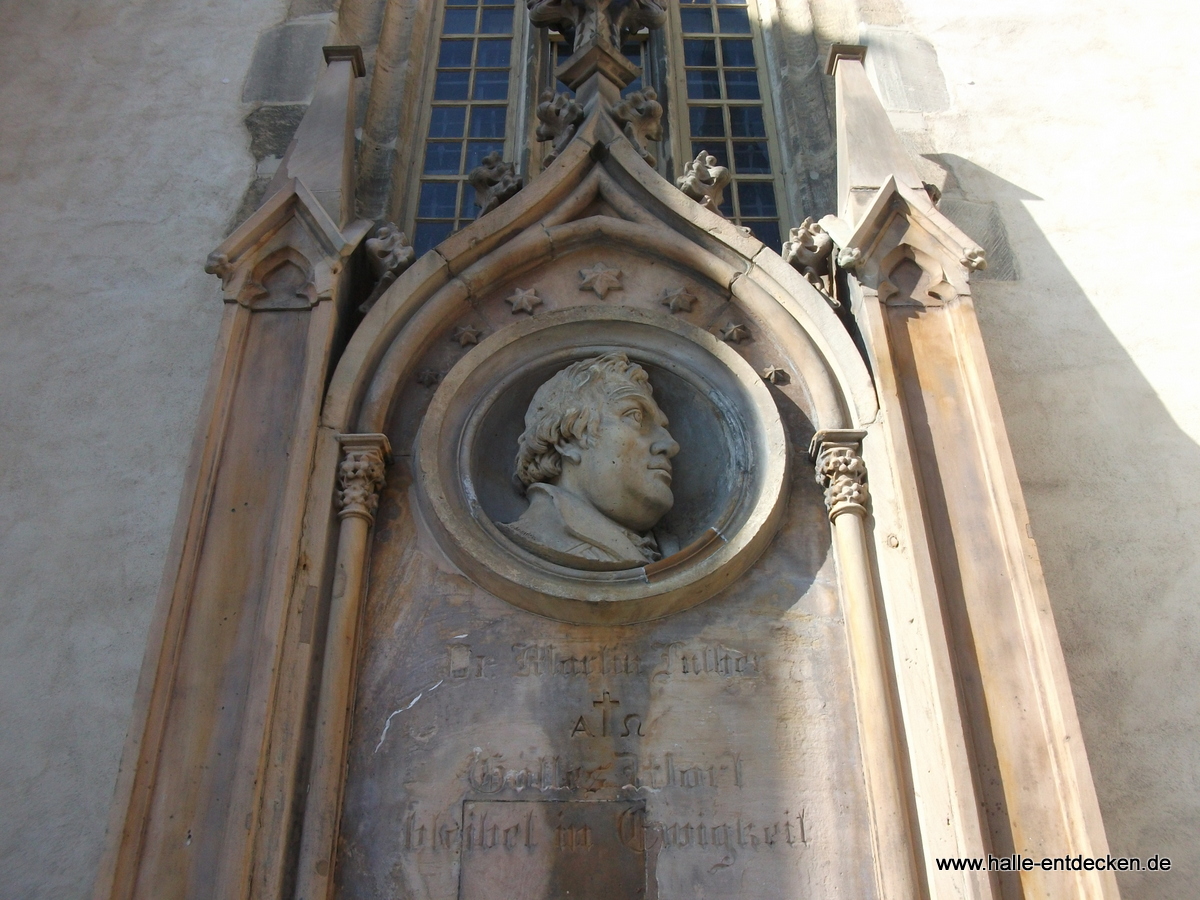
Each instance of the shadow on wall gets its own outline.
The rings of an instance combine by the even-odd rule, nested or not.
[[[1112,854],[1147,857],[1157,853],[1172,858],[1171,873],[1124,874],[1118,878],[1124,896],[1155,900],[1184,896],[1200,874],[1200,753],[1200,619],[1194,599],[1200,582],[1200,449],[1177,423],[1060,259],[1024,205],[1041,199],[952,153],[925,156],[948,171],[943,210],[988,250],[993,272],[973,285],[978,315],[1059,630]],[[1133,303],[1137,272],[1113,267],[1114,277],[1127,278]],[[1152,310],[1151,297],[1136,300]]]

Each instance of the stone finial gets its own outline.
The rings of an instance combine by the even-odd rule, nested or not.
[[[837,256],[837,263],[840,268],[850,270],[856,269],[862,264],[863,258],[861,249],[852,247],[848,247],[840,250]]]
[[[209,254],[204,267],[205,273],[216,275],[224,282],[232,272],[234,268],[226,254],[215,251]]]
[[[531,22],[535,25],[574,33],[574,52],[593,46],[607,47],[618,51],[625,36],[642,28],[657,29],[665,23],[667,14],[665,0],[526,0]]]
[[[539,142],[553,141],[552,149],[545,159],[543,164],[546,168],[555,161],[573,137],[586,116],[585,110],[570,94],[545,91],[541,95],[536,114],[541,123],[536,130],[536,137]]]
[[[986,253],[981,247],[967,247],[963,249],[963,256],[960,260],[961,264],[970,271],[982,270],[987,268]]]
[[[676,182],[679,189],[706,209],[721,215],[719,208],[723,201],[723,190],[730,182],[732,175],[728,168],[719,165],[715,157],[701,149],[695,160],[685,163],[683,175]]]
[[[844,512],[852,512],[865,516],[869,499],[866,467],[861,457],[860,448],[865,432],[846,430],[819,431],[814,437],[810,446],[810,455],[815,462],[816,481],[825,489],[825,501],[831,521]]]
[[[340,437],[343,448],[343,458],[338,471],[339,482],[341,487],[337,494],[339,518],[358,517],[372,522],[378,506],[378,495],[385,482],[385,459],[387,451],[387,439],[382,435],[344,435]]]
[[[824,291],[823,279],[829,275],[829,260],[833,246],[832,237],[811,217],[807,217],[799,227],[791,229],[788,241],[783,244],[782,253],[784,260],[802,273],[813,286]]]
[[[365,315],[373,306],[378,299],[415,260],[416,255],[405,234],[392,222],[382,222],[377,227],[372,237],[365,242],[367,261],[376,280],[376,285],[368,297],[359,307],[359,312]]]
[[[416,255],[405,234],[397,226],[390,222],[384,222],[378,226],[373,236],[366,241],[366,253],[368,262],[376,279],[381,280],[389,276],[391,282],[415,261]]]
[[[641,157],[652,167],[656,165],[656,158],[645,145],[650,141],[660,141],[663,136],[661,121],[663,109],[657,98],[657,92],[651,87],[647,87],[640,91],[632,92],[610,110],[612,117],[623,129],[624,134]]]
[[[523,185],[523,180],[517,175],[514,163],[504,162],[498,150],[484,157],[479,165],[468,173],[467,180],[475,190],[478,212],[476,218],[483,216],[517,193]]]

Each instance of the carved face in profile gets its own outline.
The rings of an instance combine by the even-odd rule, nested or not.
[[[518,542],[545,557],[591,568],[642,565],[658,557],[653,539],[644,536],[673,505],[671,460],[680,449],[667,430],[668,420],[654,400],[646,371],[619,353],[576,362],[553,377],[537,390],[525,418],[526,428],[519,441],[516,477],[530,499],[530,508],[518,522],[503,527]]]

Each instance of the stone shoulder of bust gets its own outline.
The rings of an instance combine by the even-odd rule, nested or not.
[[[498,526],[516,544],[551,562],[582,569],[622,569],[642,566],[661,557],[651,530],[673,505],[671,460],[680,448],[667,430],[669,422],[655,401],[646,371],[619,352],[576,362],[553,376],[536,391],[525,417],[525,429],[519,440],[515,477],[531,504],[516,522]]]

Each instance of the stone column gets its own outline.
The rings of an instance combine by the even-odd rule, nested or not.
[[[337,492],[340,526],[337,556],[320,687],[309,790],[310,803],[317,807],[306,810],[296,897],[300,900],[325,900],[331,889],[341,803],[341,794],[351,713],[354,699],[354,674],[361,606],[363,598],[369,534],[378,505],[378,495],[385,482],[385,463],[391,449],[383,434],[345,434],[338,437],[343,454],[338,473],[341,489]]]
[[[894,712],[887,640],[875,590],[866,529],[869,500],[866,468],[859,451],[865,431],[827,430],[816,433],[809,451],[815,463],[817,481],[825,490],[825,500],[832,527],[852,669],[863,766],[870,813],[876,878],[882,900],[916,900],[920,895],[902,762],[904,750]]]

